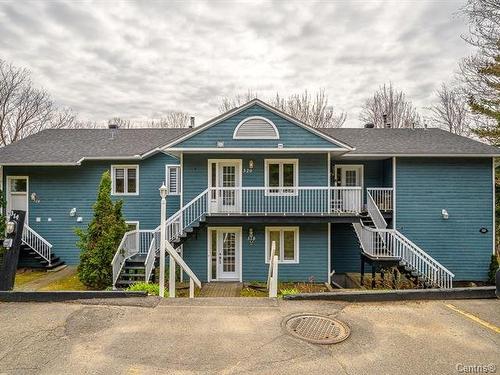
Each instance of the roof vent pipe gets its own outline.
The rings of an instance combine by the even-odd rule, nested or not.
[[[194,128],[195,124],[195,118],[196,117],[192,116],[190,118],[190,123],[189,128]]]
[[[387,114],[384,114],[383,117],[383,122],[384,128],[391,128],[391,124],[388,122],[387,118]]]
[[[375,127],[376,126],[372,123],[368,123],[364,125],[364,128],[368,128],[371,129]]]

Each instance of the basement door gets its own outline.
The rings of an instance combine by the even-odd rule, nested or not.
[[[233,228],[209,228],[209,233],[210,247],[209,252],[210,262],[210,279],[216,281],[241,281],[241,228],[237,227]]]

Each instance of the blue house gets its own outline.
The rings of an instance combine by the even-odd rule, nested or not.
[[[360,271],[367,264],[392,264],[427,286],[450,288],[455,280],[486,280],[495,241],[494,204],[494,157],[499,156],[498,148],[436,129],[313,128],[257,99],[217,117],[198,127],[187,129],[96,129],[46,130],[0,149],[3,189],[9,209],[26,209],[28,219],[24,232],[25,264],[53,267],[61,263],[78,264],[79,258],[74,229],[86,226],[91,219],[100,177],[105,170],[111,170],[113,197],[124,201],[124,214],[131,230],[123,238],[113,263],[116,286],[151,278],[160,245],[160,200],[158,188],[165,182],[167,189],[167,241],[178,250],[185,262],[201,281],[266,281],[272,242],[279,258],[279,280],[329,282],[333,275]]]

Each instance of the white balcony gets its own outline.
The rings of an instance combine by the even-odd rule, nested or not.
[[[215,215],[333,215],[357,215],[363,210],[363,193],[361,187],[295,187],[279,188],[257,187],[233,187],[231,188],[209,188],[207,197],[208,215]]]

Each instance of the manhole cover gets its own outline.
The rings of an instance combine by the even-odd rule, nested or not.
[[[284,325],[288,332],[294,336],[307,341],[318,344],[334,344],[343,341],[349,337],[350,333],[350,329],[347,324],[332,318],[324,316],[312,314],[303,314],[290,317],[285,321]]]

